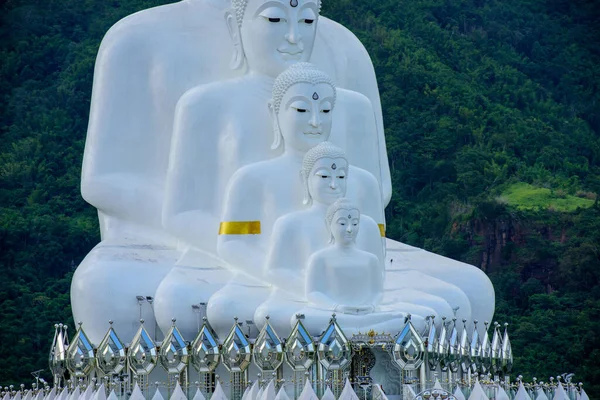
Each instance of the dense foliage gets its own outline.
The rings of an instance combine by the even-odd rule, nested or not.
[[[361,39],[373,59],[379,81],[395,195],[387,211],[389,237],[478,265],[490,274],[496,288],[498,321],[510,321],[517,372],[545,380],[552,373],[575,372],[593,398],[600,396],[600,251],[600,122],[600,9],[593,1],[537,0],[502,2],[496,0],[338,0],[324,2],[324,14],[350,28]],[[95,57],[102,36],[114,22],[135,11],[169,2],[157,0],[6,0],[0,7],[0,269],[4,281],[0,291],[0,383],[27,382],[30,372],[45,367],[54,322],[70,321],[69,284],[73,269],[99,239],[95,210],[80,198],[78,187]]]

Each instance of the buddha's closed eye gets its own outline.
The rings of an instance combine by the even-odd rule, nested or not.
[[[281,22],[281,18],[268,18],[269,22],[276,23]]]

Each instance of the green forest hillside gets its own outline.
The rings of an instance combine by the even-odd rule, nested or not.
[[[477,265],[489,274],[496,287],[498,322],[509,321],[516,373],[545,380],[552,374],[574,372],[592,399],[600,397],[600,32],[600,5],[593,1],[545,0],[500,1],[494,0],[326,0],[322,13],[348,27],[360,38],[373,59],[380,87],[394,194],[387,211],[388,237]],[[54,322],[73,323],[69,303],[69,283],[75,267],[99,240],[96,212],[79,197],[79,179],[89,108],[95,56],[104,33],[120,18],[142,9],[170,2],[165,0],[5,0],[0,6],[0,274],[4,279],[0,292],[0,384],[31,382],[30,372],[46,367]]]

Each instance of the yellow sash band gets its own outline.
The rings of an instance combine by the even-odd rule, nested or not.
[[[236,221],[232,222],[220,222],[219,235],[250,235],[261,234],[261,221]]]
[[[380,231],[381,237],[385,237],[385,233],[386,233],[385,229],[385,225],[383,224],[378,224],[379,229]]]

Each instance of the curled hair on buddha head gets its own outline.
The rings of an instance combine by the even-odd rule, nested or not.
[[[325,217],[325,221],[328,231],[330,234],[330,244],[334,243],[334,238],[330,227],[334,217],[337,212],[341,210],[348,211],[348,212],[355,211],[359,212],[359,219],[360,217],[360,211],[357,205],[348,198],[340,198],[328,207]]]
[[[300,172],[301,178],[304,188],[304,195],[303,204],[309,205],[313,202],[308,187],[308,178],[314,166],[319,159],[324,158],[342,158],[347,161],[347,157],[344,150],[336,146],[330,142],[326,141],[319,144],[308,151],[303,158],[302,168]],[[346,177],[348,173],[346,170]]]
[[[231,7],[234,12],[237,22],[238,26],[241,27],[242,25],[245,13],[249,0],[231,0]],[[320,14],[322,4],[322,0],[317,0],[318,9]],[[293,0],[290,0],[291,5]],[[295,3],[297,7],[297,0]]]
[[[300,83],[306,83],[314,85],[321,84],[325,84],[330,85],[333,91],[332,110],[335,106],[335,102],[337,94],[335,85],[333,81],[328,75],[321,71],[313,64],[306,62],[294,63],[278,76],[275,80],[272,91],[272,98],[270,103],[273,110],[275,120],[274,123],[274,140],[271,147],[273,150],[277,149],[281,146],[283,139],[277,119],[281,106],[282,100],[288,90],[294,85]],[[314,98],[314,94],[310,97]]]

